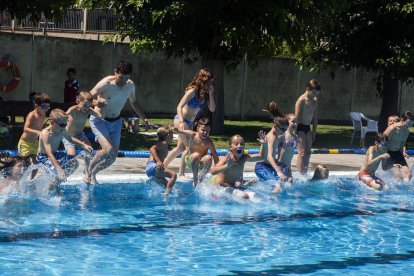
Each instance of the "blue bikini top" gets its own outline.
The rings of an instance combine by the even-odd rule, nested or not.
[[[199,101],[197,98],[196,94],[191,100],[187,102],[187,105],[192,108],[194,109],[197,108],[204,109],[207,105],[205,101],[201,103]]]

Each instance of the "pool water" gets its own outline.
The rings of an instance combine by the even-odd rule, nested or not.
[[[87,192],[82,185],[64,185],[63,190],[63,200],[58,204],[52,199],[46,200],[11,197],[0,206],[0,274],[22,274],[63,275],[67,274],[106,275],[110,273],[118,275],[238,275],[264,274],[273,275],[306,274],[325,275],[329,274],[364,275],[375,273],[379,275],[409,275],[414,268],[414,216],[413,189],[411,185],[392,186],[388,191],[378,192],[367,188],[350,177],[333,177],[329,181],[312,183],[296,183],[278,195],[269,195],[267,184],[259,184],[253,188],[261,202],[242,201],[226,197],[212,197],[207,188],[194,191],[190,183],[177,183],[172,195],[168,197],[161,195],[163,189],[149,182],[117,184],[102,184]]]

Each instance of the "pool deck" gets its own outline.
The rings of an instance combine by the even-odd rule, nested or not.
[[[361,164],[365,156],[366,155],[352,154],[313,154],[310,161],[311,165],[310,172],[312,172],[314,167],[319,164],[326,165],[330,171],[358,171]],[[119,158],[108,168],[98,174],[98,179],[100,174],[110,175],[117,174],[145,174],[145,166],[147,159],[145,158]],[[254,162],[245,164],[245,172],[254,172]],[[177,157],[171,164],[171,167],[178,172],[179,159]],[[82,175],[83,167],[83,161],[80,161],[80,165],[74,176],[78,176]],[[292,170],[296,172],[296,154],[292,161]],[[414,164],[414,158],[412,157],[407,160],[410,167]],[[187,168],[186,171],[191,172]]]

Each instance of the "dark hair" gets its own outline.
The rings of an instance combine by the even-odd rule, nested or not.
[[[67,74],[72,73],[76,75],[76,69],[74,68],[68,68],[67,70]]]
[[[321,90],[321,87],[319,83],[316,79],[311,79],[313,80],[310,80],[306,87],[309,90],[314,90],[312,89]]]
[[[404,112],[401,116],[401,118],[404,122],[405,121],[408,119],[413,120],[413,118],[414,118],[412,113],[409,111]]]
[[[29,101],[32,102],[33,102],[34,98],[34,96],[38,93],[36,92],[30,92],[29,95]]]
[[[379,134],[375,135],[374,140],[375,141],[379,143],[383,142],[383,141],[387,140],[387,136],[383,133],[377,133]]]
[[[288,121],[286,117],[280,110],[278,107],[276,102],[272,101],[267,104],[265,109],[262,110],[270,114],[270,118],[273,120],[273,124],[278,126],[278,127],[282,125],[282,126],[286,126],[288,125]]]
[[[116,73],[129,74],[133,73],[132,72],[132,64],[126,61],[120,61],[118,65],[115,69]]]
[[[50,100],[48,95],[45,93],[38,92],[40,93],[36,93],[33,97],[33,103],[37,105],[40,105],[44,103],[49,103],[50,105],[51,101],[52,100]]]
[[[11,175],[11,171],[10,169],[18,163],[22,162],[26,162],[26,164],[29,164],[30,163],[29,158],[31,157],[13,156],[14,157],[7,156],[7,153],[1,155],[0,158],[0,173],[6,177],[10,177]]]
[[[197,122],[196,120],[195,126],[195,129],[199,128],[197,127],[202,125],[206,126],[210,126],[210,122],[209,118],[205,117],[200,118]]]

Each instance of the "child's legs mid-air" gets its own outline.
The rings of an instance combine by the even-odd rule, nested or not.
[[[156,173],[156,178],[162,180],[163,183],[165,188],[165,193],[163,194],[168,195],[171,191],[171,190],[175,183],[177,178],[177,176],[176,172],[170,169],[167,168],[163,170]],[[166,179],[167,177],[168,179],[168,180]]]

